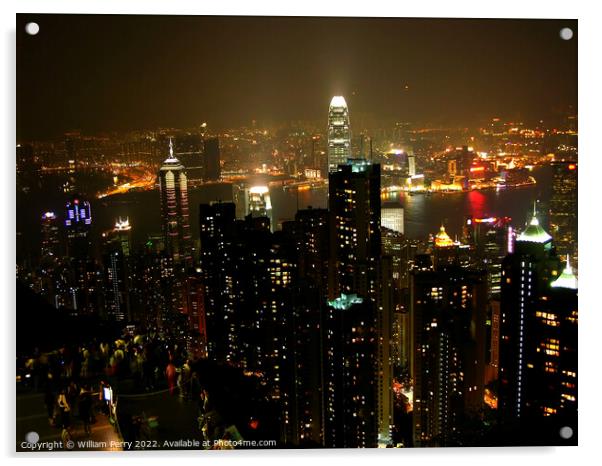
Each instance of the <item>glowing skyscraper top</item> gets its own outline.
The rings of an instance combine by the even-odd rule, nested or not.
[[[334,96],[331,101],[328,116],[328,169],[329,173],[336,171],[339,164],[343,164],[347,163],[347,159],[351,158],[351,136],[349,114],[347,104],[343,96]]]

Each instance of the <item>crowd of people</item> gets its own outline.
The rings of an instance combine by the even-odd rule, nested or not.
[[[52,351],[44,352],[36,350],[33,354],[17,359],[17,372],[23,388],[43,393],[49,424],[63,430],[63,437],[69,438],[73,421],[78,418],[83,425],[85,435],[90,435],[92,426],[98,413],[109,414],[107,404],[103,397],[103,385],[110,383],[118,393],[147,393],[166,389],[173,396],[178,396],[197,404],[199,417],[208,412],[208,395],[201,385],[198,372],[185,346],[170,338],[155,332],[150,332],[144,335],[125,335],[111,342],[95,341],[76,346],[64,346]]]

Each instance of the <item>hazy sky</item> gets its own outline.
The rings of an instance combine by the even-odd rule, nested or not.
[[[44,15],[25,14],[17,17],[17,130],[19,139],[55,137],[72,128],[88,132],[170,126],[193,126],[205,121],[215,128],[247,124],[254,118],[261,123],[325,118],[331,95],[344,94],[350,107],[352,126],[354,115],[366,114],[384,119],[469,124],[497,115],[521,119],[550,118],[577,104],[577,22],[573,20],[490,20],[331,18]],[[35,37],[24,33],[24,23],[38,21],[41,30]],[[559,30],[567,25],[576,32],[571,41],[560,40]]]

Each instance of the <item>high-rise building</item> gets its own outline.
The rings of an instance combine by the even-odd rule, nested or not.
[[[159,179],[161,202],[162,228],[167,252],[173,259],[175,265],[182,268],[188,268],[192,266],[192,249],[189,219],[188,186],[185,168],[173,154],[173,145],[170,138],[169,157],[163,163],[159,172]]]
[[[42,243],[41,246],[41,257],[43,261],[46,258],[53,258],[58,259],[60,256],[60,241],[58,219],[54,212],[47,212],[42,215],[41,222]]]
[[[100,270],[94,258],[91,240],[92,216],[90,202],[76,195],[67,202],[65,224],[67,240],[67,254],[70,265],[70,302],[67,306],[77,315],[98,313],[100,308],[101,296],[99,283],[101,278]]]
[[[254,218],[264,217],[269,219],[271,229],[274,230],[274,224],[272,214],[272,206],[269,189],[267,186],[254,186],[247,189],[245,194],[246,196],[246,215],[250,215]]]
[[[235,304],[236,296],[233,265],[234,258],[231,251],[234,238],[234,224],[236,217],[236,206],[232,203],[216,203],[212,204],[200,204],[199,209],[200,231],[200,260],[205,290],[205,302],[207,333],[207,344],[208,354],[210,358],[219,362],[224,362],[237,358],[237,326],[235,318]]]
[[[377,339],[376,318],[373,306],[362,298],[354,294],[349,295],[344,294],[330,301],[324,329],[325,361],[324,373],[325,381],[325,446],[338,448],[361,447],[376,447],[378,439],[377,390]]]
[[[384,205],[381,209],[381,226],[402,234],[404,233],[404,212],[403,207],[397,204],[390,204],[388,205]]]
[[[512,230],[509,217],[490,217],[484,218],[470,217],[466,219],[464,231],[464,241],[471,246],[471,254],[474,264],[483,267],[487,270],[489,279],[489,288],[490,298],[499,299],[501,282],[501,266],[503,258],[512,250]]]
[[[414,382],[413,421],[413,432],[414,446],[467,446],[470,422],[479,421],[483,405],[485,357],[486,353],[485,328],[487,297],[487,284],[485,272],[444,263],[431,270],[414,270],[411,275],[410,317],[412,330],[411,343],[411,375]]]
[[[348,164],[339,165],[338,170],[329,174],[330,247],[329,299],[335,299],[342,294],[357,294],[363,297],[371,297],[375,300],[377,291],[376,287],[377,261],[381,254],[381,232],[380,166],[360,159],[350,159]]]
[[[549,210],[550,231],[553,237],[558,255],[571,255],[576,263],[578,228],[577,213],[578,205],[577,201],[578,193],[578,164],[574,162],[556,161],[551,163],[553,171],[552,194],[550,201]]]
[[[347,159],[352,158],[351,147],[351,136],[349,114],[347,104],[343,96],[334,96],[331,101],[328,114],[328,173],[337,171],[339,165],[347,163]]]
[[[380,166],[363,159],[349,159],[347,164],[339,165],[338,170],[329,174],[330,247],[329,280],[328,295],[331,302],[344,295],[355,295],[362,301],[365,308],[370,308],[374,320],[366,320],[366,330],[373,327],[376,335],[376,393],[372,409],[376,417],[376,442],[380,445],[388,445],[391,439],[391,428],[392,420],[391,399],[392,375],[390,353],[393,304],[392,262],[390,257],[385,258],[381,257],[381,227]]]
[[[560,269],[559,259],[555,254],[551,236],[541,227],[535,213],[528,226],[517,238],[514,251],[505,258],[502,267],[499,387],[499,399],[498,408],[501,424],[506,433],[519,432],[521,427],[531,428],[544,416],[548,417],[556,407],[543,400],[547,396],[547,388],[540,386],[542,374],[548,371],[561,371],[561,362],[565,355],[566,342],[557,333],[556,325],[565,325],[566,318],[574,318],[576,324],[576,302],[559,312],[551,297],[551,284],[556,282]],[[537,434],[544,434],[543,426],[539,424],[540,429]],[[562,394],[556,393],[559,400]],[[530,440],[536,441],[534,435]]]
[[[286,223],[283,227],[283,232],[292,227],[297,253],[297,284],[292,316],[292,344],[295,372],[294,409],[296,416],[299,444],[314,445],[324,445],[323,431],[324,427],[323,410],[324,403],[322,338],[323,320],[326,313],[326,302],[328,277],[329,237],[328,230],[329,214],[326,209],[309,209],[297,211],[294,222]]]
[[[61,243],[59,231],[59,222],[58,218],[54,212],[45,212],[41,218],[41,232],[42,238],[41,243],[40,266],[40,284],[39,293],[46,297],[47,301],[57,309],[63,307],[67,306],[70,300],[69,291],[69,274],[65,273],[63,262]]]
[[[128,219],[119,218],[116,222],[114,229],[103,234],[102,254],[104,273],[105,309],[107,318],[114,321],[132,320],[130,297],[130,292],[132,284],[130,256],[131,244],[131,226]]]
[[[203,175],[203,179],[207,181],[215,181],[219,180],[221,176],[220,155],[219,139],[217,137],[204,140],[204,156]]]

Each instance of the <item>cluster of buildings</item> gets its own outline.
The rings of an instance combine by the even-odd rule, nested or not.
[[[195,355],[238,368],[250,377],[256,377],[279,408],[280,441],[291,446],[359,447],[479,445],[493,428],[501,445],[518,429],[540,425],[546,419],[576,428],[577,394],[577,282],[569,258],[576,254],[576,162],[558,162],[549,220],[553,236],[543,229],[536,211],[524,230],[514,228],[509,217],[467,218],[460,240],[451,238],[443,227],[427,241],[410,240],[403,235],[403,209],[381,202],[381,165],[352,153],[349,113],[344,97],[333,97],[328,114],[328,208],[303,209],[277,229],[271,217],[269,188],[249,187],[244,215],[237,215],[236,203],[217,201],[197,206],[189,205],[187,169],[174,154],[173,145],[158,172],[163,234],[134,253],[129,219],[118,219],[113,230],[102,234],[102,267],[95,267],[90,248],[91,204],[77,195],[69,200],[64,226],[51,211],[42,216],[42,278],[35,290],[49,297],[54,306],[78,314],[104,309],[107,318],[122,322],[153,323],[162,328],[178,329]],[[193,256],[189,209],[199,209],[200,248],[198,259]],[[67,252],[60,253],[58,234],[66,229]],[[415,173],[414,161],[408,156],[408,170]],[[219,165],[206,169],[219,177]],[[410,415],[410,429],[404,428],[404,416]]]

